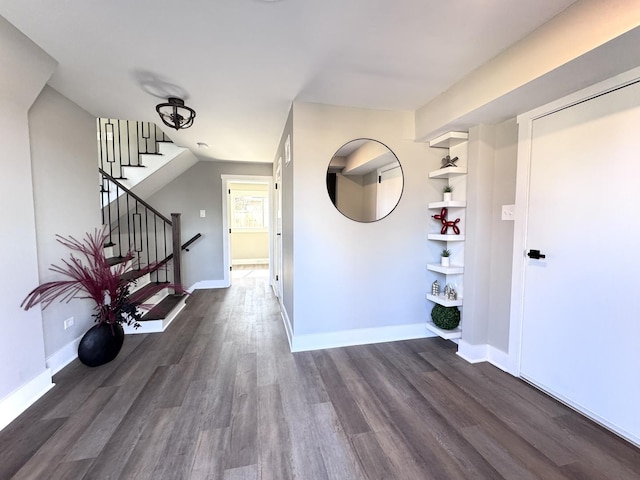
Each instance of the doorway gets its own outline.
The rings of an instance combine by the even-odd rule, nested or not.
[[[230,275],[233,270],[254,271],[271,271],[272,267],[273,249],[271,238],[272,224],[271,207],[272,185],[272,177],[244,175],[222,175],[223,190],[222,188],[223,245],[225,284],[230,286],[234,275]]]
[[[510,356],[519,356],[517,372],[521,377],[636,444],[640,444],[640,418],[637,414],[637,403],[640,396],[640,378],[635,370],[640,363],[640,324],[637,320],[640,285],[634,277],[640,269],[640,257],[635,252],[640,229],[637,223],[640,201],[636,180],[640,175],[640,165],[635,159],[640,148],[637,126],[640,122],[640,84],[636,79],[591,92],[582,98],[577,95],[520,121],[521,127],[517,194],[522,224],[517,226],[514,252],[514,288],[510,348]],[[608,259],[611,252],[616,252],[614,259]]]

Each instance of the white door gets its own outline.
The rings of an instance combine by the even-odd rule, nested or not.
[[[525,270],[521,357],[521,376],[634,441],[640,441],[640,233],[640,84],[635,84],[553,113],[533,121],[526,250],[538,249],[546,258],[527,260]]]
[[[380,182],[378,186],[377,197],[377,207],[376,218],[380,219],[386,216],[394,209],[398,202],[402,193],[403,187],[403,179],[402,170],[400,166],[384,170],[380,174]]]

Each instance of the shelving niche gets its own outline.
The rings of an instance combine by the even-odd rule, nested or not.
[[[435,303],[448,307],[455,306],[461,309],[463,305],[463,287],[465,227],[466,188],[468,134],[464,132],[449,132],[436,138],[429,142],[429,147],[442,149],[444,158],[447,154],[452,158],[458,157],[457,165],[438,169],[428,173],[430,181],[437,182],[439,191],[446,185],[444,180],[453,186],[453,200],[429,202],[430,217],[443,208],[448,208],[448,219],[461,218],[459,225],[461,233],[457,235],[453,233],[441,234],[439,230],[440,224],[431,219],[431,228],[434,233],[429,233],[427,238],[431,242],[437,242],[439,250],[445,248],[452,251],[451,262],[450,266],[442,266],[437,257],[435,262],[427,264],[427,269],[438,274],[438,279],[442,291],[447,284],[451,284],[457,290],[457,300],[449,300],[443,295],[433,296],[430,292],[426,294],[426,300]],[[443,330],[438,327],[429,319],[426,326],[432,332],[445,339],[456,341],[462,336],[462,323],[454,330]]]

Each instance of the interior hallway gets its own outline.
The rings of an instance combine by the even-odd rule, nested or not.
[[[640,471],[640,450],[516,379],[487,364],[470,365],[455,355],[454,345],[437,338],[291,354],[267,276],[261,273],[236,277],[230,289],[200,290],[192,294],[184,311],[165,333],[127,336],[122,353],[112,363],[91,370],[75,361],[54,377],[55,388],[0,433],[0,479],[209,479],[337,480],[368,479],[637,479]]]

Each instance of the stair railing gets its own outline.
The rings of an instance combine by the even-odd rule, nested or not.
[[[97,118],[97,137],[99,156],[99,167],[113,177],[119,180],[125,179],[122,167],[144,167],[141,155],[161,155],[157,148],[160,143],[172,142],[154,122],[144,122],[104,118]]]
[[[181,284],[180,214],[172,214],[172,220],[166,217],[122,184],[114,177],[102,169],[98,169],[101,176],[102,213],[102,224],[108,226],[109,231],[108,246],[113,246],[115,257],[123,257],[130,250],[135,254],[131,275],[135,278],[135,272],[151,264],[159,267],[152,275],[152,280],[158,282],[171,282],[177,285]],[[168,258],[173,261],[168,265]]]

